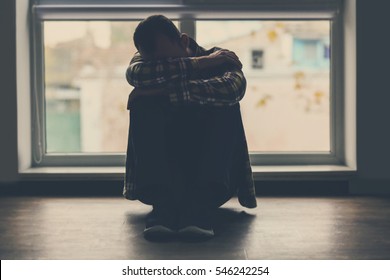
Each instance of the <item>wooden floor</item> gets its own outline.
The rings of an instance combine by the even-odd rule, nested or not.
[[[218,212],[216,224],[216,238],[205,242],[193,243],[178,241],[155,243],[144,240],[142,234],[144,217],[150,211],[150,207],[120,198],[0,197],[0,259],[7,259],[235,259],[390,259],[390,198],[380,198],[345,197],[337,198],[285,198],[275,197],[259,198],[259,207],[250,211],[242,208],[235,199],[230,201]]]

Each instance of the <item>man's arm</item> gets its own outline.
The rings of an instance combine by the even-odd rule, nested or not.
[[[126,78],[129,84],[137,88],[150,87],[164,85],[168,83],[185,79],[189,80],[198,78],[201,76],[202,72],[225,65],[230,65],[239,69],[243,68],[238,58],[233,52],[227,50],[215,49],[217,50],[208,56],[192,57],[170,58],[151,61],[145,61],[138,52],[136,53],[126,71]]]
[[[170,102],[179,104],[192,103],[203,105],[220,106],[231,106],[237,104],[244,96],[246,88],[246,80],[241,70],[237,70],[235,71],[227,71],[222,76],[218,76],[207,79],[203,79],[182,81],[182,83],[177,84],[173,84],[169,91]]]
[[[164,96],[172,103],[177,104],[186,104],[190,103],[194,104],[216,106],[231,106],[237,104],[244,96],[246,88],[246,81],[242,71],[229,71],[220,76],[207,79],[189,80],[188,81],[184,80],[179,83],[173,83],[166,87],[155,87],[135,88],[130,94],[128,102],[128,110],[136,100],[143,97]]]
[[[172,58],[150,61],[145,61],[138,52],[136,53],[126,71],[126,78],[129,84],[138,88],[158,86],[182,79],[187,79],[191,77],[194,71],[196,71],[198,67],[198,63],[197,59],[192,57]]]

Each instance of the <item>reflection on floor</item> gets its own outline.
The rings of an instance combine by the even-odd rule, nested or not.
[[[178,240],[167,242],[148,242],[142,236],[144,218],[151,208],[138,202],[131,202],[119,197],[102,198],[36,197],[0,197],[0,259],[7,259],[390,259],[390,198],[356,197],[313,198],[281,197],[272,197],[258,198],[259,206],[255,209],[247,209],[240,207],[237,199],[232,199],[218,211],[215,221],[216,238],[203,242],[185,242]]]

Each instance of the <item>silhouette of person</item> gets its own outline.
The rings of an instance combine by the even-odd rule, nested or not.
[[[213,212],[236,194],[241,205],[250,208],[256,207],[254,185],[246,140],[241,117],[239,102],[244,96],[246,88],[246,81],[242,71],[242,64],[234,52],[215,47],[207,51],[185,34],[180,33],[171,20],[161,15],[153,15],[140,22],[135,31],[133,40],[138,52],[134,55],[126,72],[127,82],[135,88],[129,96],[130,123],[127,153],[125,182],[123,192],[124,197],[130,200],[138,200],[145,204],[152,205],[154,209],[146,216],[144,235],[146,239],[171,237],[177,234],[188,237],[207,238],[214,236],[213,225]]]

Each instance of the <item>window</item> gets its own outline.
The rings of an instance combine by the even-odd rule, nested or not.
[[[255,69],[263,69],[264,67],[264,51],[262,50],[252,50],[252,68]]]
[[[284,5],[277,4],[269,5],[267,1],[244,1],[237,6],[234,1],[222,1],[215,0],[205,3],[201,1],[122,1],[84,0],[80,1],[36,0],[33,4],[33,63],[36,75],[33,79],[34,86],[33,119],[33,149],[35,165],[123,165],[128,133],[128,113],[126,109],[127,96],[131,89],[125,79],[124,74],[129,61],[136,50],[132,43],[132,34],[139,21],[149,15],[159,13],[164,14],[174,20],[180,29],[196,39],[198,43],[206,48],[217,46],[235,51],[242,60],[248,84],[246,96],[241,103],[241,107],[251,158],[253,164],[310,164],[337,163],[343,160],[342,140],[343,124],[337,121],[341,114],[337,102],[341,102],[339,78],[342,73],[341,68],[336,59],[342,53],[340,12],[341,0],[324,1],[318,0],[308,2],[303,0],[285,1]]]
[[[324,68],[329,68],[330,56],[330,51],[328,42],[330,37],[328,36],[324,38],[309,39],[295,38],[293,40],[293,59],[292,59],[294,67],[307,68],[317,69]]]

